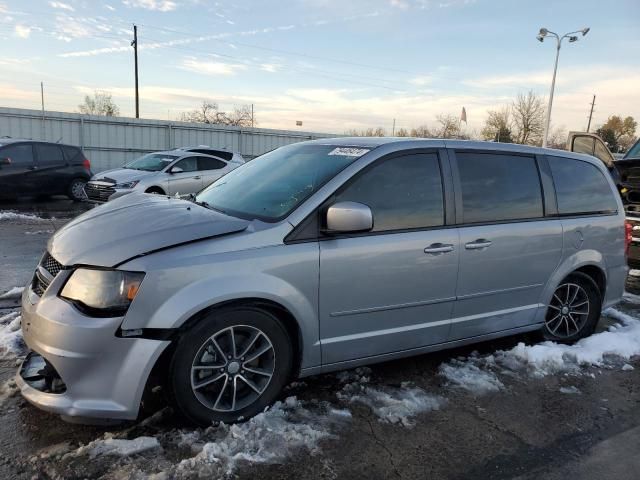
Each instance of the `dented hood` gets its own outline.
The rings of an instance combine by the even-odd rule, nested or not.
[[[49,241],[48,250],[55,259],[64,265],[68,266],[80,264],[107,267],[112,267],[133,257],[161,249],[181,244],[245,230],[250,222],[211,210],[188,201],[164,196],[132,193],[95,208],[81,215],[57,231]]]

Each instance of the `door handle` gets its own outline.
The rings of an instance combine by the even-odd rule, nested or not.
[[[433,255],[438,254],[452,252],[454,249],[453,245],[449,244],[435,243],[424,249],[424,253]]]
[[[194,179],[201,179],[201,176],[196,176],[194,177],[192,178]]]
[[[487,247],[491,246],[492,242],[488,240],[484,239],[477,239],[477,240],[465,244],[465,248],[468,250],[481,249],[487,248]]]

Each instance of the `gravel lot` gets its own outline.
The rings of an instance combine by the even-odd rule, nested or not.
[[[521,336],[383,364],[344,373],[314,377],[290,385],[281,404],[252,421],[235,427],[217,426],[204,430],[191,428],[165,408],[139,422],[115,427],[92,427],[69,424],[29,406],[15,391],[12,381],[18,356],[7,348],[19,347],[19,333],[6,331],[19,310],[14,299],[0,299],[0,335],[17,341],[0,345],[0,478],[214,478],[228,475],[243,478],[404,478],[563,479],[638,478],[640,459],[640,360],[607,355],[591,367],[566,359],[552,368],[535,362],[532,336]],[[64,200],[0,204],[0,256],[2,260],[0,294],[27,283],[52,231],[87,207]],[[600,339],[626,340],[640,350],[640,322],[621,313],[640,319],[640,297],[630,296],[599,323]],[[627,291],[640,295],[640,278],[630,277]],[[586,346],[578,352],[593,352],[593,346]]]

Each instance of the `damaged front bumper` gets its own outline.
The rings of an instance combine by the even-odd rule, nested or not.
[[[147,379],[158,358],[170,342],[139,338],[122,338],[115,336],[124,318],[99,318],[87,317],[70,304],[55,295],[67,276],[67,271],[59,273],[40,298],[30,286],[25,289],[22,299],[22,329],[25,342],[31,351],[17,372],[16,382],[24,398],[40,409],[82,422],[82,418],[132,420],[137,417]]]

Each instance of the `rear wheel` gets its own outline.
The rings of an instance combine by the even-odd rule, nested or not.
[[[602,301],[601,294],[595,282],[588,276],[579,272],[570,275],[557,287],[547,308],[543,333],[545,339],[561,343],[572,343],[593,333],[600,317]]]
[[[86,184],[86,180],[81,178],[75,178],[70,183],[67,191],[67,195],[71,200],[76,201],[82,201],[86,199],[86,194],[84,189]]]
[[[229,423],[245,420],[261,412],[276,399],[287,382],[291,371],[293,358],[291,343],[287,332],[278,319],[269,313],[253,307],[240,307],[214,311],[201,320],[179,340],[172,360],[169,374],[172,395],[178,409],[192,422],[205,426],[218,421]]]

